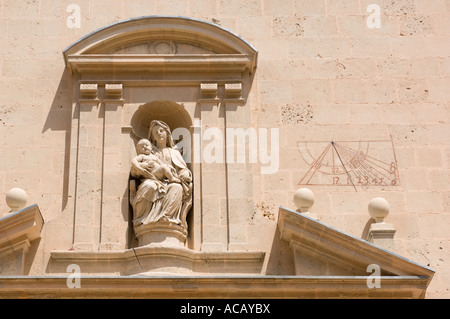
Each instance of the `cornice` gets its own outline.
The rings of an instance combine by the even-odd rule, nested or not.
[[[211,72],[234,73],[241,73],[252,68],[252,56],[244,54],[203,55],[174,55],[170,56],[162,55],[157,56],[153,55],[110,55],[91,54],[87,55],[68,55],[67,61],[69,68],[74,72],[82,73],[103,72],[107,73],[110,72],[139,72],[158,73],[162,72],[169,73],[183,73],[187,72],[194,73],[207,73]]]
[[[426,278],[414,276],[393,276],[383,277],[383,283],[380,289],[367,289],[367,277],[363,276],[249,276],[148,276],[80,276],[80,288],[70,290],[67,286],[68,276],[48,276],[46,277],[0,277],[0,297],[17,298],[154,298],[158,299],[173,298],[249,298],[253,299],[262,298],[381,298],[408,298],[423,298],[423,290],[427,282]]]
[[[159,72],[242,72],[248,70],[250,74],[256,69],[258,52],[254,47],[237,35],[229,31],[211,23],[189,18],[166,16],[147,16],[119,22],[93,32],[74,43],[63,51],[66,66],[73,72],[83,73],[88,72],[130,72],[134,71]],[[135,43],[148,43],[161,40],[174,41],[209,48],[211,54],[114,54],[115,50],[125,45],[131,45]]]

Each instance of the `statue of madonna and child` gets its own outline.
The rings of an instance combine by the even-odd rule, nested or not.
[[[134,197],[129,198],[134,212],[133,220],[134,230],[140,246],[153,243],[174,242],[184,246],[187,234],[186,216],[192,205],[192,174],[179,151],[174,144],[169,126],[163,121],[153,120],[150,125],[148,139],[141,139],[136,146],[137,156],[131,161],[131,177],[138,181],[138,186]]]

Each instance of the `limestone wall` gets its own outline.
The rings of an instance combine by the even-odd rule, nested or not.
[[[397,230],[395,237],[397,254],[437,270],[428,290],[428,298],[450,298],[449,236],[450,216],[449,176],[450,156],[449,140],[450,94],[450,2],[445,0],[193,0],[61,0],[0,0],[0,195],[15,187],[22,187],[29,195],[29,203],[38,203],[45,221],[43,239],[32,248],[33,257],[28,266],[31,275],[45,275],[49,252],[72,249],[73,199],[70,195],[70,155],[72,115],[72,79],[65,67],[62,51],[71,44],[97,29],[119,21],[146,15],[168,15],[189,17],[214,23],[239,35],[259,51],[257,68],[246,103],[251,112],[250,120],[242,121],[242,127],[279,128],[279,166],[274,174],[261,174],[259,163],[246,166],[245,178],[251,178],[254,190],[253,205],[239,217],[241,236],[247,240],[249,249],[267,251],[265,270],[268,274],[294,274],[290,248],[278,240],[276,224],[279,205],[295,208],[291,200],[296,189],[305,186],[313,190],[316,200],[313,211],[322,222],[358,237],[365,237],[371,221],[366,207],[371,198],[381,196],[389,201],[392,211],[387,219]],[[359,177],[344,175],[340,163],[350,164],[355,149],[364,152],[364,165]],[[81,10],[79,16],[67,9],[73,3]],[[4,201],[0,201],[0,213],[9,211]],[[344,158],[332,157],[339,154]]]

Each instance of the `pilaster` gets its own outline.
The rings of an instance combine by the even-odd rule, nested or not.
[[[102,108],[98,96],[98,88],[97,84],[80,84],[80,97],[78,101],[79,110],[78,137],[77,146],[78,144],[76,176],[74,230],[74,241],[73,245],[74,249],[89,250],[97,250],[100,238],[101,213],[102,205],[102,177],[103,155],[103,136],[104,108]]]
[[[256,157],[252,156],[257,153],[257,136],[256,132],[250,125],[251,121],[250,116],[250,109],[244,106],[245,101],[242,96],[242,83],[226,83],[224,87],[223,102],[225,110],[225,115],[226,135],[225,133],[226,155],[227,205],[229,209],[228,220],[229,235],[228,250],[245,250],[248,244],[247,231],[248,223],[254,210],[253,195],[252,164],[256,162]]]
[[[201,84],[201,99],[197,101],[201,109],[201,126],[203,134],[203,140],[210,140],[201,144],[201,150],[202,157],[201,168],[201,194],[202,220],[202,240],[201,251],[223,251],[227,249],[228,237],[228,214],[226,168],[223,143],[225,132],[225,120],[224,116],[225,110],[218,97],[218,85],[214,83]]]
[[[105,84],[105,97],[102,101],[105,109],[104,120],[104,138],[102,184],[102,208],[100,242],[99,250],[109,250],[122,249],[126,247],[125,238],[117,236],[117,232],[126,233],[128,224],[122,213],[128,210],[128,196],[127,187],[129,175],[128,166],[123,155],[127,153],[128,149],[128,143],[123,139],[122,128],[122,113],[124,102],[122,97],[123,91],[123,84]],[[124,210],[122,205],[126,205]]]

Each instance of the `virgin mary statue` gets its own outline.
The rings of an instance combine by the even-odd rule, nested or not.
[[[192,175],[180,153],[176,148],[174,144],[169,126],[162,121],[154,120],[150,124],[148,139],[148,146],[145,146],[144,155],[137,160],[133,159],[131,173],[132,177],[140,181],[135,197],[131,203],[133,209],[134,215],[133,223],[135,228],[144,225],[159,223],[171,223],[179,225],[184,228],[187,228],[186,220],[186,216],[192,205]],[[163,168],[170,171],[170,175],[174,177],[169,181],[166,177],[153,174],[150,170],[159,168]],[[138,149],[138,156],[141,152]],[[146,161],[152,162],[150,165]]]

